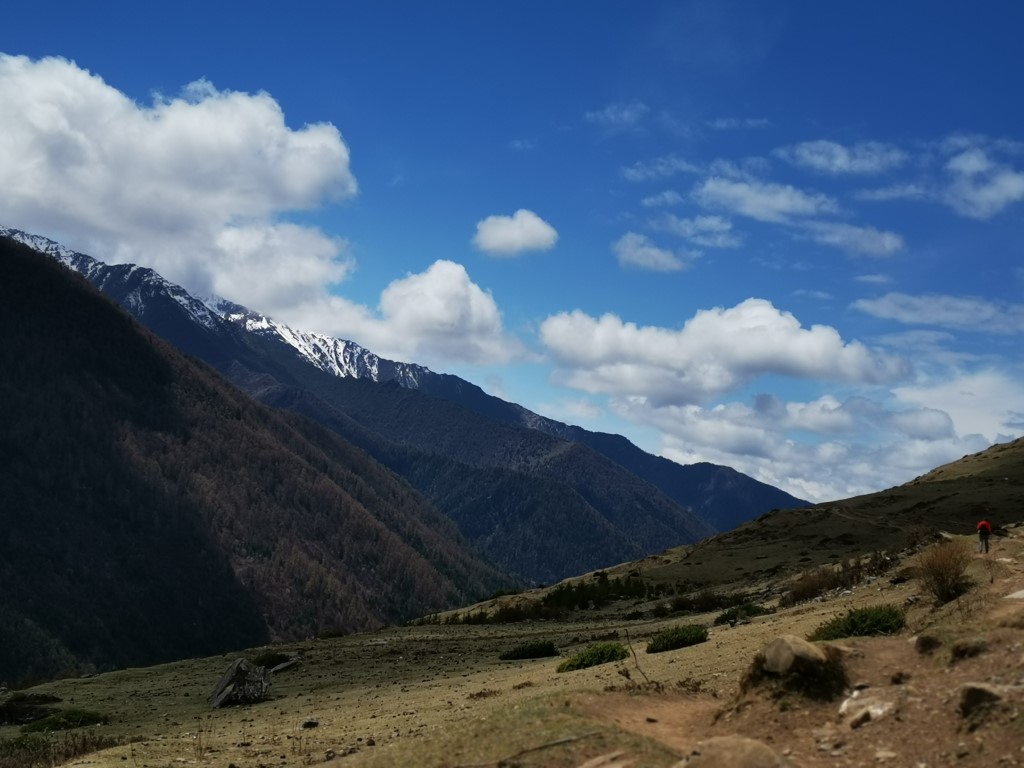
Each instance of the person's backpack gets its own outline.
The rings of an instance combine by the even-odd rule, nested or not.
[[[977,527],[978,533],[991,534],[992,530],[991,524],[987,520],[983,520],[978,523]]]

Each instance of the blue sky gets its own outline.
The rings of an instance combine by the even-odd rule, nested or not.
[[[370,3],[240,3],[23,3],[6,10],[0,36],[0,223],[51,237],[103,260],[143,263],[198,293],[221,294],[293,325],[354,340],[383,356],[461,375],[495,394],[556,419],[626,435],[647,450],[683,462],[722,462],[811,501],[839,498],[900,484],[948,460],[1024,434],[1024,257],[1024,107],[1020,98],[1024,6],[1015,2],[680,2]]]

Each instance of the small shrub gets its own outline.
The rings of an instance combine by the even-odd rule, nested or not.
[[[59,736],[49,736],[42,734],[26,734],[7,739],[0,739],[0,768],[47,768],[67,762],[77,757],[118,745],[120,740],[107,735],[99,735],[91,731],[66,732]]]
[[[620,660],[628,656],[628,651],[622,643],[616,642],[604,642],[590,645],[562,663],[557,668],[557,672],[573,671]]]
[[[763,606],[749,601],[740,605],[735,606],[724,611],[715,618],[713,623],[716,625],[721,625],[734,622],[751,617],[769,614],[773,611]]]
[[[821,625],[808,636],[809,641],[828,640],[835,640],[847,637],[883,635],[890,635],[899,632],[905,625],[905,614],[897,606],[889,604],[849,610],[847,614],[835,618]]]
[[[108,717],[93,711],[75,708],[68,708],[54,713],[44,718],[30,723],[21,727],[22,733],[35,733],[65,730],[87,726],[108,723]]]
[[[49,705],[60,702],[61,698],[47,694],[24,693],[14,693],[6,702],[0,704],[0,725],[22,725],[40,719],[57,711],[57,708]]]
[[[657,653],[695,645],[706,641],[709,633],[705,627],[698,625],[682,625],[664,629],[652,637],[648,643],[646,653]]]
[[[927,549],[919,556],[918,563],[920,578],[925,588],[941,603],[946,603],[965,593],[970,588],[970,581],[966,575],[966,569],[972,559],[972,547],[967,541],[958,540],[943,542]]]
[[[824,566],[804,574],[790,586],[785,604],[792,605],[813,599],[839,586],[840,582],[837,572],[830,566]]]
[[[547,641],[534,641],[521,644],[503,653],[499,657],[500,660],[515,660],[543,658],[557,656],[558,654],[553,642],[549,640]]]

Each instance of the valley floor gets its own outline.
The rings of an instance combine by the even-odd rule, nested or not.
[[[936,609],[915,579],[894,585],[884,576],[844,594],[782,610],[737,626],[711,626],[708,642],[666,653],[645,654],[646,639],[666,625],[713,622],[714,614],[656,621],[538,622],[498,626],[431,626],[394,628],[372,634],[306,642],[279,649],[302,653],[303,663],[274,677],[271,699],[254,706],[211,710],[205,699],[235,656],[217,657],[49,683],[33,690],[59,695],[67,705],[107,713],[111,723],[99,729],[122,739],[122,745],[77,759],[76,766],[150,768],[187,765],[251,768],[329,763],[340,767],[399,766],[543,766],[575,768],[585,765],[671,767],[710,736],[740,734],[762,740],[797,766],[1024,766],[1024,599],[1006,597],[1024,590],[1024,527],[1015,527],[986,556],[976,555],[969,571],[976,584],[970,594]],[[759,649],[782,633],[805,636],[825,621],[854,607],[890,603],[908,608],[908,628],[896,637],[841,640],[851,681],[892,706],[887,715],[855,728],[839,712],[839,703],[738,695],[739,681]],[[567,673],[554,671],[560,659],[500,662],[499,654],[529,640],[552,640],[565,657],[596,640],[613,638],[630,644],[635,654],[620,662]],[[960,686],[970,681],[1001,685],[1007,697],[980,719],[965,719],[958,711]],[[942,643],[932,654],[918,653],[913,638],[925,632]],[[0,728],[0,739],[16,734],[14,728]]]

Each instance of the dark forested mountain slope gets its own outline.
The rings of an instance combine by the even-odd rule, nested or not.
[[[66,672],[83,667],[140,664],[221,651],[274,639],[305,637],[327,628],[363,630],[468,600],[510,583],[473,551],[449,520],[397,476],[333,432],[299,416],[271,410],[253,401],[211,370],[182,356],[64,267],[7,238],[0,241],[0,435],[0,679],[17,680]]]
[[[461,530],[493,560],[526,580],[545,582],[699,539],[776,508],[803,504],[800,500],[730,469],[710,464],[685,466],[645,453],[620,435],[595,433],[551,420],[489,395],[472,383],[416,365],[386,361],[351,342],[292,329],[236,304],[221,300],[202,302],[151,270],[130,265],[108,266],[38,236],[7,229],[8,233],[79,271],[148,326],[181,349],[212,364],[240,388],[272,405],[298,410],[347,436],[404,477],[457,522]]]

